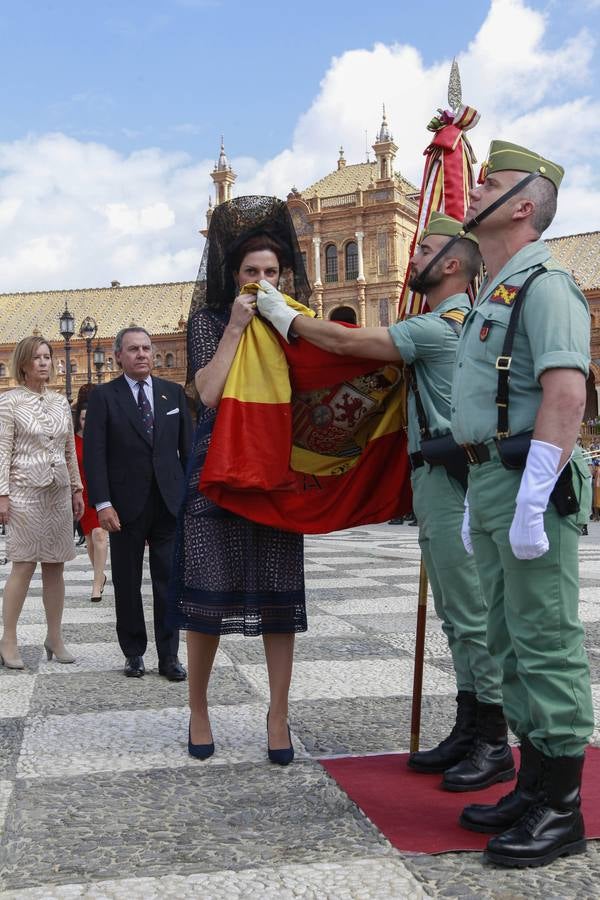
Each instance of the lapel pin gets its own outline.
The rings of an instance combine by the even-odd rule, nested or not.
[[[161,397],[163,400],[167,400],[167,399],[166,395],[161,395]]]

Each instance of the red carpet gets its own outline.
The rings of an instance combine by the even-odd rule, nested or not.
[[[323,767],[393,845],[399,850],[434,854],[435,853],[484,849],[490,836],[468,831],[459,826],[458,817],[463,807],[470,803],[494,803],[514,786],[514,781],[497,785],[482,791],[465,793],[453,793],[440,789],[441,775],[425,775],[412,772],[406,765],[407,753],[387,755],[321,760]],[[586,754],[582,793],[587,838],[600,838],[600,748],[590,748]],[[519,750],[514,749],[515,763],[518,769]]]

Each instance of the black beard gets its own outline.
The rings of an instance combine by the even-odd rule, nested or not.
[[[424,295],[432,288],[437,286],[442,279],[435,274],[436,270],[439,266],[435,265],[431,271],[426,274],[425,278],[422,277],[423,273],[412,275],[408,283],[409,288],[414,291]]]
[[[416,274],[409,279],[408,285],[411,290],[417,293],[423,294],[427,294],[427,289],[433,286],[429,279],[422,280],[420,275]]]

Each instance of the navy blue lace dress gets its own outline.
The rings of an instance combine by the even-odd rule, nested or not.
[[[207,452],[217,410],[201,406],[188,470],[186,496],[179,516],[170,597],[170,618],[176,627],[216,635],[232,633],[252,634],[301,632],[307,629],[306,618],[302,535],[260,525],[221,509],[198,491],[198,482]],[[194,372],[206,365],[214,356],[228,320],[228,314],[202,309],[195,314],[189,324],[188,349],[189,359]]]

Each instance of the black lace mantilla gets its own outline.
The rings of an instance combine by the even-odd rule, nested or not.
[[[223,310],[230,306],[235,297],[236,289],[231,261],[241,244],[254,235],[268,234],[282,249],[286,264],[282,274],[281,289],[308,306],[311,289],[306,273],[294,226],[286,203],[276,197],[264,196],[242,196],[218,205],[211,216],[207,238],[192,298],[188,319],[189,324],[199,310],[206,307],[215,310]],[[194,378],[188,368],[188,383]]]

